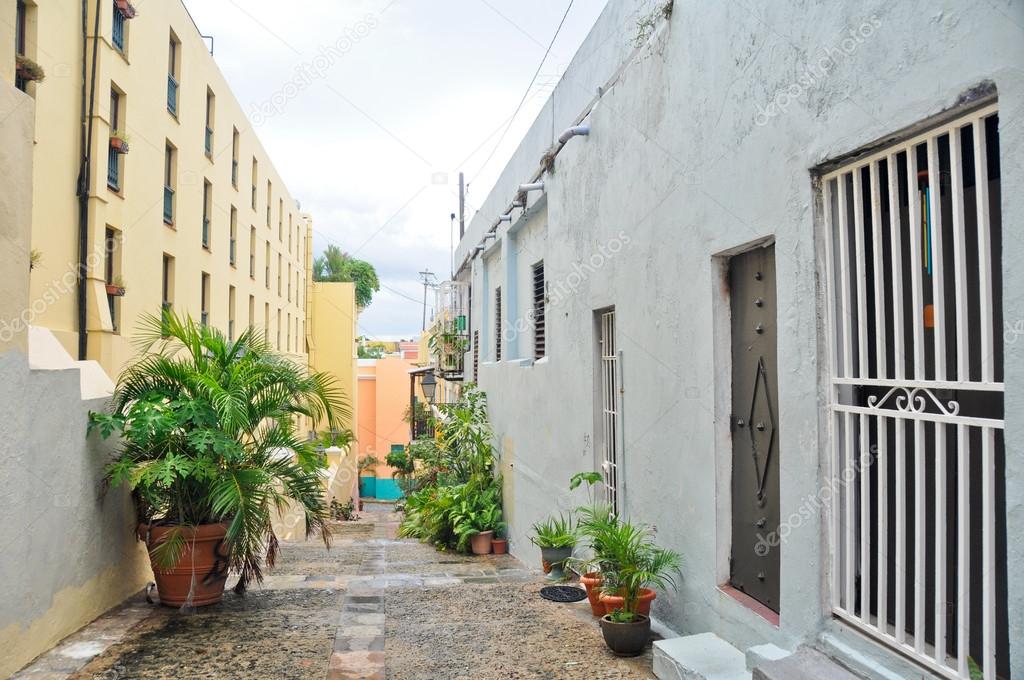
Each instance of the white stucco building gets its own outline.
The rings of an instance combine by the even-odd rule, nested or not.
[[[1024,5],[1020,2],[705,3],[675,2],[669,13],[653,2],[611,0],[461,240],[455,259],[470,318],[464,376],[486,390],[501,452],[512,553],[533,562],[530,523],[575,502],[566,489],[572,473],[600,469],[622,514],[657,527],[659,541],[684,555],[680,590],[658,597],[653,615],[681,635],[711,631],[740,651],[767,642],[788,650],[811,645],[866,677],[966,677],[970,657],[992,678],[1024,673],[1024,577],[1014,567],[1024,555],[1024,353],[1024,272],[1019,270],[1024,217]]]

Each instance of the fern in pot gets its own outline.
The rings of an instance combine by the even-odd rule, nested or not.
[[[533,535],[530,540],[541,549],[542,565],[550,580],[557,581],[565,580],[564,568],[565,564],[572,556],[573,550],[577,542],[577,537],[574,520],[571,513],[567,515],[560,514],[557,518],[552,517],[532,525]]]
[[[89,428],[106,438],[118,434],[121,442],[116,458],[106,467],[105,485],[130,487],[139,516],[138,536],[147,543],[162,604],[178,606],[213,604],[221,599],[228,573],[238,574],[237,592],[242,593],[250,581],[261,581],[264,567],[272,567],[279,550],[271,517],[293,501],[301,511],[307,536],[319,534],[329,546],[328,520],[330,515],[324,492],[325,456],[295,430],[298,417],[334,426],[349,413],[342,394],[327,374],[307,374],[306,370],[273,351],[260,332],[246,330],[233,342],[218,330],[169,312],[145,318],[139,337],[140,354],[122,373],[108,413],[91,413]]]

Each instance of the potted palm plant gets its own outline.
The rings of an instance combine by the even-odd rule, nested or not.
[[[566,562],[570,559],[577,540],[572,514],[564,515],[560,514],[557,518],[552,517],[532,525],[533,535],[530,540],[541,549],[542,564],[545,572],[549,574],[549,580],[560,581],[566,579],[563,569]]]
[[[211,604],[220,601],[229,571],[239,576],[235,591],[242,594],[250,581],[261,581],[263,564],[272,566],[280,548],[272,526],[273,512],[292,500],[302,512],[307,536],[319,533],[329,547],[328,512],[324,494],[325,456],[295,430],[298,416],[333,425],[349,415],[342,394],[327,374],[307,374],[304,368],[273,352],[261,333],[247,330],[232,342],[220,331],[168,310],[160,317],[146,316],[139,335],[141,353],[122,373],[108,413],[91,413],[89,427],[105,438],[117,433],[122,441],[116,456],[106,467],[104,486],[127,486],[131,490],[139,519],[138,536],[148,547],[162,604],[179,606]]]
[[[641,613],[640,606],[644,591],[656,587],[664,588],[675,587],[674,575],[679,571],[681,559],[678,553],[658,547],[654,542],[649,528],[619,521],[602,535],[603,567],[603,602],[612,609],[600,621],[603,637],[610,650],[617,655],[632,656],[640,654],[650,640],[649,602],[647,613]]]

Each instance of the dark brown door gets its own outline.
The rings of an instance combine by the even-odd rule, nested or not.
[[[729,265],[732,347],[732,539],[730,583],[775,611],[779,611],[779,588],[780,546],[777,538],[780,519],[779,484],[777,358],[777,321],[774,245],[733,256]]]

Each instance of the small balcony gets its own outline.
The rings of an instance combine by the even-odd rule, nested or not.
[[[119,51],[124,52],[125,46],[125,15],[117,8],[115,3],[113,14],[112,35],[112,43]]]
[[[119,179],[120,173],[120,153],[112,146],[108,148],[108,165],[107,184],[109,188],[115,191],[120,191],[120,183]]]

